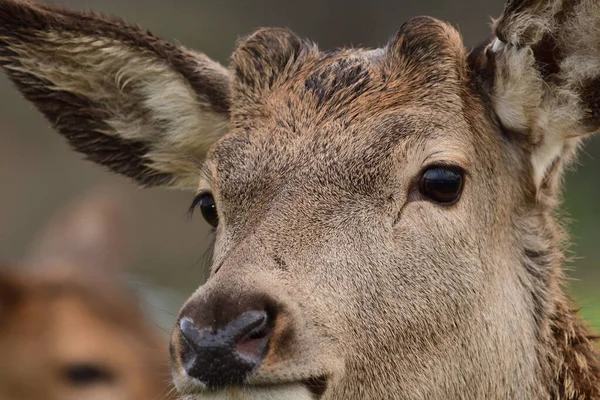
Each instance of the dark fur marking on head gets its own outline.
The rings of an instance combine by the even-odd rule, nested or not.
[[[370,75],[368,70],[364,68],[360,61],[354,62],[348,59],[341,59],[338,61],[326,64],[308,77],[305,82],[305,89],[317,96],[318,101],[317,105],[321,106],[332,99],[336,93],[344,92],[349,98],[356,98],[365,91],[370,80]]]

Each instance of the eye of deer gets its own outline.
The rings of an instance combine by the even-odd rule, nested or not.
[[[460,168],[455,166],[434,166],[427,169],[422,175],[419,187],[421,194],[435,202],[445,205],[449,205],[455,203],[460,197],[462,191],[464,171]]]
[[[73,364],[75,365],[70,365],[64,368],[63,375],[67,382],[73,385],[80,386],[84,386],[102,383],[109,383],[114,380],[114,375],[107,369],[101,366],[90,364]]]
[[[207,192],[197,194],[190,208],[190,211],[193,211],[197,206],[201,212],[204,219],[213,227],[217,227],[219,220],[218,216],[217,209],[214,198],[212,194]]]

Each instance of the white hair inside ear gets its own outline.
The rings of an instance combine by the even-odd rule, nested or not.
[[[545,80],[537,66],[532,48],[528,46],[514,46],[495,39],[491,46],[496,67],[493,92],[494,110],[504,128],[528,137],[531,145],[531,161],[535,186],[540,188],[551,166],[564,152],[568,138],[577,136],[583,110],[576,92],[555,85]]]
[[[551,168],[559,161],[569,159],[581,138],[600,130],[600,95],[597,88],[600,80],[600,47],[597,42],[600,29],[600,2],[596,0],[583,0],[576,2],[557,1],[522,2],[516,0],[509,3],[501,17],[494,22],[494,32],[496,37],[487,49],[487,56],[493,58],[494,78],[491,90],[494,111],[503,127],[519,134],[527,140],[527,148],[531,153],[532,177],[537,188],[541,188],[555,169]]]
[[[496,38],[493,43],[491,49],[492,52],[496,53],[500,51],[501,51],[504,46],[504,44],[500,39]]]

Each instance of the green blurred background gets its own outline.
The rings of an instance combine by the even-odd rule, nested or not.
[[[128,232],[132,271],[137,276],[131,280],[144,293],[146,301],[167,330],[180,304],[205,279],[207,266],[203,256],[211,238],[206,225],[200,217],[188,222],[184,216],[193,194],[166,191],[135,189],[126,179],[115,176],[88,162],[81,162],[81,156],[69,151],[63,139],[49,129],[42,117],[14,91],[3,75],[0,80],[0,257],[17,260],[22,257],[35,232],[54,212],[88,189],[100,185],[117,187],[128,207]],[[429,15],[449,21],[460,29],[468,46],[476,45],[490,34],[491,17],[500,15],[503,4],[501,0],[466,0],[454,1],[432,0],[411,1],[405,0],[284,0],[64,0],[51,3],[118,15],[172,41],[184,44],[226,64],[238,38],[262,26],[284,26],[312,39],[325,49],[354,45],[371,47],[383,45],[405,20],[416,15]],[[585,317],[600,331],[600,266],[600,247],[597,240],[600,229],[600,181],[596,172],[600,167],[600,137],[590,141],[581,154],[576,168],[568,174],[565,195],[565,211],[572,221],[570,226],[573,242],[570,287]]]

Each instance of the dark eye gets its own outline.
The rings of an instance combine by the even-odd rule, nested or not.
[[[66,367],[63,372],[64,377],[70,384],[78,386],[84,386],[101,383],[109,383],[114,380],[114,375],[109,371],[103,367],[91,364],[75,364]]]
[[[463,183],[463,178],[464,172],[458,167],[448,167],[437,166],[428,168],[422,175],[419,188],[421,194],[438,203],[446,205],[452,204],[459,199],[462,191]]]
[[[190,208],[190,213],[197,207],[199,208],[205,220],[213,227],[217,227],[219,220],[216,206],[214,198],[212,194],[208,193],[199,193],[194,200]]]

